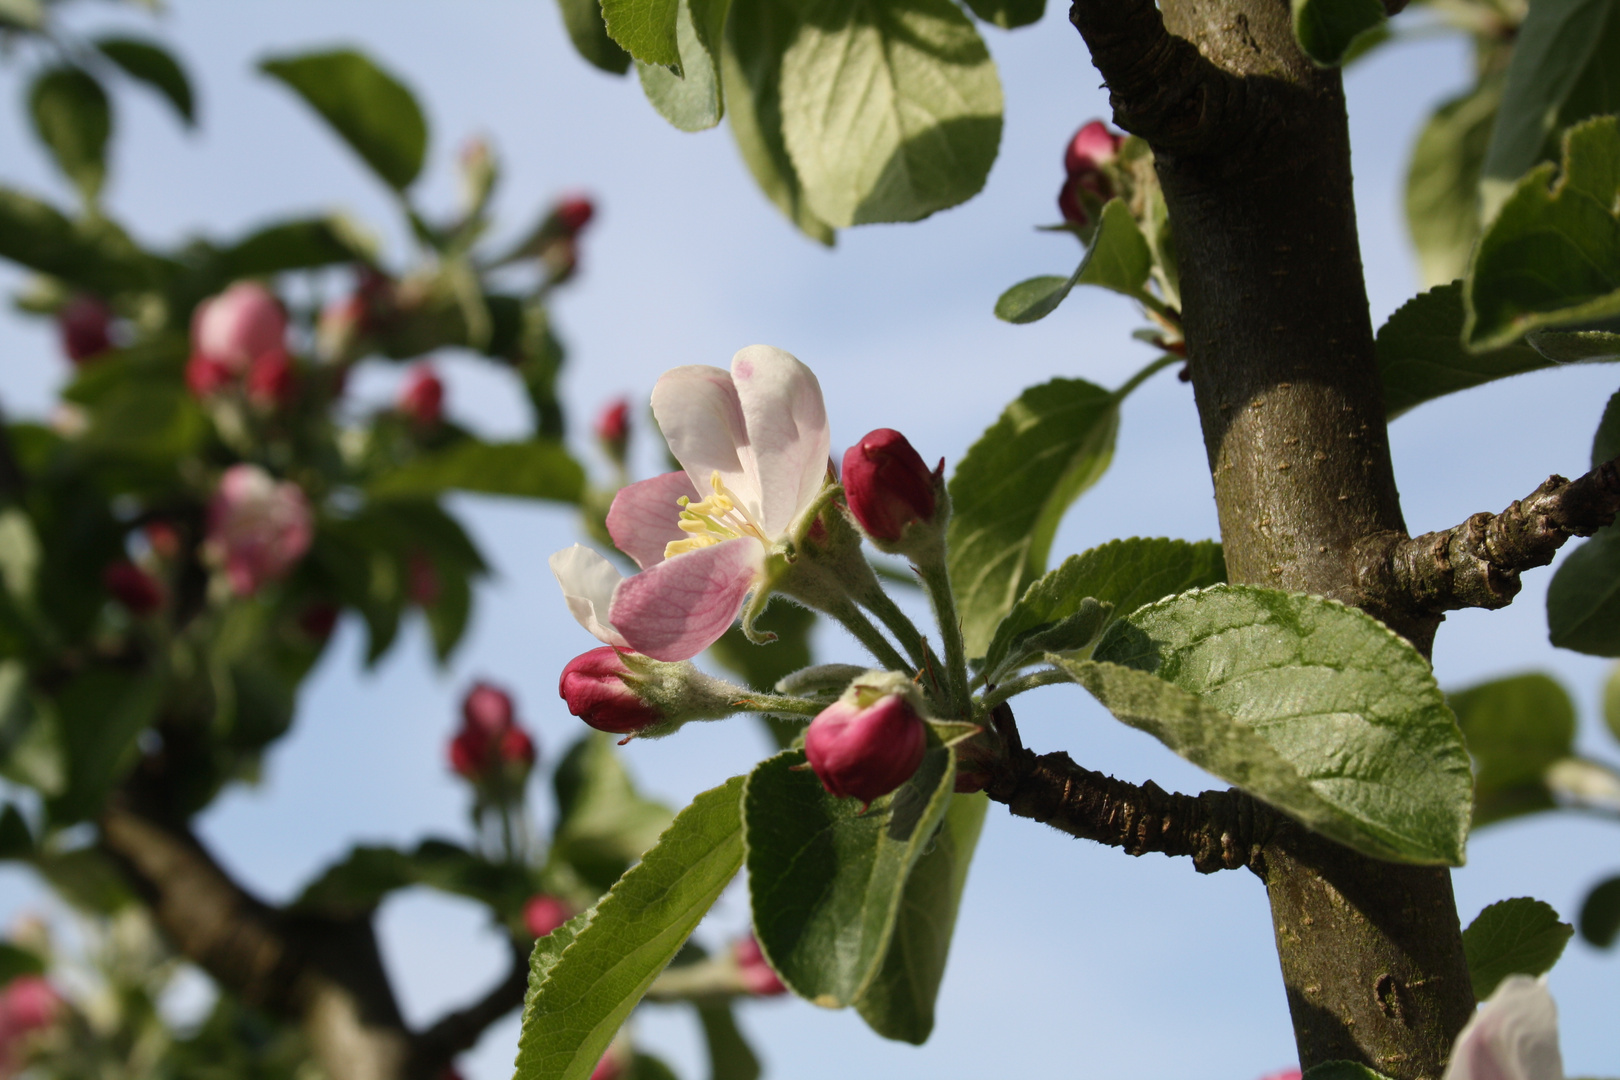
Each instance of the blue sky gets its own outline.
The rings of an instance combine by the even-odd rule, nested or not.
[[[819,373],[838,449],[878,425],[903,429],[926,457],[956,458],[1022,388],[1059,374],[1116,386],[1153,355],[1127,336],[1139,323],[1129,301],[1097,291],[1077,293],[1044,322],[1020,328],[995,321],[990,308],[1003,288],[1033,274],[1069,271],[1079,253],[1069,238],[1033,230],[1054,219],[1063,143],[1080,122],[1108,112],[1098,76],[1056,2],[1040,25],[1010,34],[986,29],[1008,99],[1001,153],[983,195],[921,224],[848,230],[831,253],[800,237],[754,189],[724,129],[694,136],[672,130],[645,104],[635,80],[605,77],[572,54],[550,1],[175,4],[156,28],[184,57],[200,90],[201,131],[188,135],[143,91],[120,91],[109,202],[143,239],[166,243],[198,231],[225,237],[280,214],[342,208],[374,226],[396,259],[407,244],[383,188],[282,88],[252,71],[264,54],[358,43],[411,84],[427,107],[432,139],[421,202],[448,211],[455,198],[454,152],[467,135],[487,134],[505,166],[496,206],[511,236],[561,191],[588,189],[599,202],[578,282],[554,306],[571,357],[562,387],[580,429],[595,408],[624,392],[643,400],[662,369],[689,362],[724,364],[738,347],[762,341],[791,350]],[[1245,871],[1199,877],[1187,863],[1086,845],[993,808],[969,881],[934,1038],[922,1049],[880,1041],[856,1017],[786,1000],[744,1004],[741,1017],[776,1080],[1086,1074],[1246,1080],[1295,1061],[1262,885]],[[346,621],[306,690],[295,732],[269,757],[261,786],[231,791],[199,823],[228,865],[265,896],[284,897],[351,844],[465,834],[465,799],[441,757],[461,690],[476,676],[508,684],[552,761],[580,730],[555,697],[561,664],[594,643],[566,616],[544,558],[578,536],[570,513],[494,500],[457,499],[496,569],[464,646],[446,670],[435,670],[419,626],[377,671],[361,671],[359,627]],[[1447,526],[1526,494],[1551,472],[1580,473],[1615,371],[1596,365],[1523,377],[1418,408],[1391,429],[1398,476],[1412,532]],[[1348,74],[1361,235],[1375,325],[1418,288],[1399,207],[1406,153],[1427,110],[1464,84],[1469,59],[1461,42],[1431,39],[1387,47]],[[1112,470],[1068,515],[1053,558],[1123,535],[1213,537],[1218,529],[1190,389],[1166,372],[1131,397]],[[1587,886],[1620,867],[1614,824],[1563,816],[1499,826],[1478,836],[1454,881],[1464,921],[1495,899],[1533,894],[1572,918]],[[502,950],[472,906],[412,892],[383,907],[382,939],[409,1017],[423,1021],[479,992],[502,966]],[[1530,668],[1557,672],[1581,702],[1583,748],[1616,760],[1595,713],[1605,663],[1550,649],[1543,620],[1547,571],[1537,571],[1510,610],[1457,614],[1441,630],[1434,663],[1445,687]],[[1212,779],[1107,716],[1077,689],[1034,693],[1019,710],[1027,742],[1117,775],[1196,792]],[[765,749],[750,721],[703,725],[622,751],[642,786],[676,805],[748,767]],[[1570,1075],[1615,1073],[1620,1060],[1612,1035],[1620,961],[1575,942],[1553,975]],[[66,371],[47,326],[0,314],[0,400],[17,415],[45,414]],[[488,435],[516,435],[528,421],[512,378],[471,358],[445,356],[451,414]],[[69,198],[25,132],[17,62],[0,71],[0,181]],[[703,1076],[695,1021],[682,1009],[643,1009],[637,1037],[693,1080]],[[493,1029],[463,1066],[471,1080],[506,1080],[516,1041],[515,1017]],[[0,869],[0,922],[42,905],[42,891],[22,870]],[[745,897],[733,889],[701,934],[722,942],[746,922]],[[144,17],[96,4],[76,13],[85,25],[152,26]],[[379,367],[356,381],[356,395],[385,401],[399,372]],[[856,659],[853,641],[828,633],[825,659]],[[643,473],[656,466],[644,439]],[[0,269],[0,290],[20,279]]]

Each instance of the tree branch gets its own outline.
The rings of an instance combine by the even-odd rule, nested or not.
[[[1501,514],[1477,513],[1451,529],[1410,538],[1393,533],[1377,533],[1358,544],[1353,554],[1363,607],[1406,610],[1434,614],[1471,607],[1495,609],[1508,605],[1521,589],[1520,572],[1549,564],[1558,550],[1571,536],[1587,536],[1612,523],[1620,509],[1620,459],[1606,462],[1572,482],[1554,474],[1524,499],[1513,502]]]
[[[1140,786],[1077,766],[1063,751],[1038,756],[1020,745],[1010,709],[1003,705],[994,710],[995,727],[1007,746],[1007,756],[987,766],[992,778],[984,789],[989,798],[1007,805],[1011,813],[1045,823],[1077,837],[1120,848],[1134,857],[1154,851],[1169,856],[1189,856],[1200,873],[1248,866],[1257,869],[1261,849],[1290,821],[1239,790],[1207,791],[1195,796],[1167,792],[1151,781]]]
[[[413,1058],[413,1074],[423,1076],[435,1076],[457,1054],[471,1048],[489,1026],[523,1004],[529,976],[529,953],[514,940],[511,944],[511,962],[507,974],[479,1000],[461,1009],[450,1012],[419,1033],[414,1039]]]

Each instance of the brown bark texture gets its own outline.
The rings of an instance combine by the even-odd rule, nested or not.
[[[1189,364],[1213,481],[1230,580],[1357,602],[1428,652],[1439,614],[1373,602],[1357,587],[1357,547],[1367,536],[1406,537],[1393,474],[1354,217],[1347,118],[1339,73],[1314,67],[1294,45],[1287,0],[1164,0],[1161,11],[1149,0],[1077,0],[1070,12],[1110,90],[1116,121],[1152,144],[1178,250]],[[1296,829],[1286,829],[1264,844],[1255,866],[1267,884],[1282,972],[1304,1069],[1327,1060],[1356,1060],[1399,1080],[1440,1077],[1451,1046],[1474,1004],[1447,870],[1382,863]]]

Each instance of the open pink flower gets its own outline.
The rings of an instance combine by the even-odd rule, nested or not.
[[[263,286],[254,281],[236,282],[223,292],[200,303],[194,313],[191,331],[193,354],[205,356],[223,365],[236,375],[244,375],[252,362],[264,353],[284,348],[287,320],[279,301]]]
[[[1505,978],[1460,1032],[1443,1080],[1563,1080],[1564,1074],[1558,1038],[1556,1005],[1542,980],[1516,973]]]
[[[279,482],[257,465],[237,464],[226,470],[209,505],[205,557],[223,569],[233,591],[240,596],[252,595],[266,582],[281,578],[303,557],[313,538],[313,524],[310,506],[301,488],[289,481]]]
[[[661,376],[651,397],[655,417],[682,470],[621,488],[608,514],[606,524],[615,544],[638,564],[643,572],[624,579],[604,557],[579,545],[553,555],[550,562],[571,611],[584,627],[606,644],[634,650],[660,661],[685,660],[707,648],[726,631],[765,576],[766,566],[812,507],[826,482],[830,437],[819,383],[808,367],[783,350],[756,344],[736,353],[730,371],[695,365],[675,368]]]

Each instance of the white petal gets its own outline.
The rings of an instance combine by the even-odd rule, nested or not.
[[[705,497],[712,492],[711,475],[718,471],[723,482],[752,516],[759,517],[761,502],[756,467],[742,408],[730,374],[721,369],[702,365],[688,365],[668,370],[656,383],[652,397],[653,413],[673,455],[681,464],[697,491]]]
[[[1556,1006],[1543,981],[1522,974],[1507,976],[1460,1033],[1443,1080],[1565,1080],[1558,1040]]]
[[[754,345],[741,350],[733,357],[731,377],[745,423],[761,496],[760,521],[769,536],[780,536],[822,488],[825,479],[830,449],[830,434],[819,381],[807,366],[785,351],[764,345]]]
[[[614,590],[623,578],[615,567],[596,551],[579,544],[552,554],[548,562],[564,594],[566,603],[571,613],[587,631],[606,644],[624,648],[628,647],[624,639],[607,619]]]

